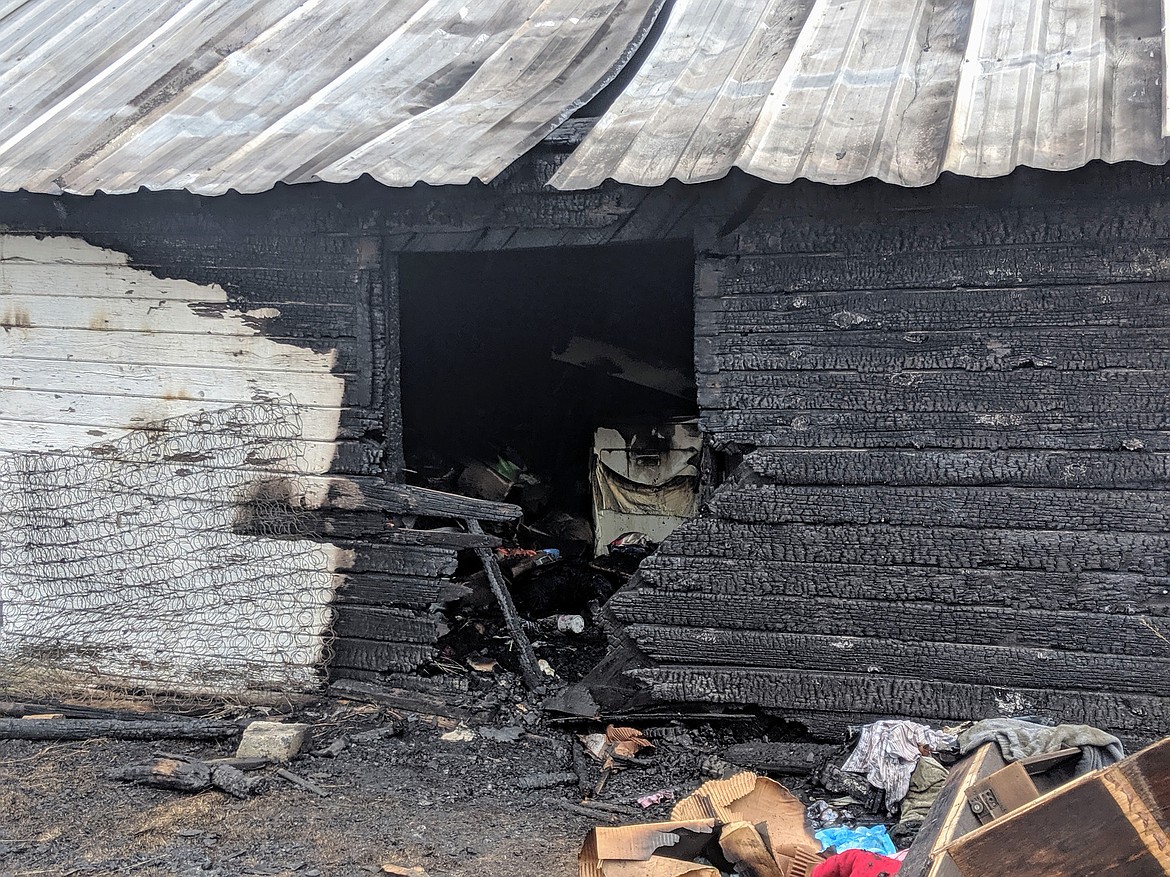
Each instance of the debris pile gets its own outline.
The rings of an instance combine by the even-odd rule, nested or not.
[[[667,822],[617,827],[596,827],[587,837],[579,857],[579,877],[715,877],[733,870],[747,877],[807,877],[821,860],[818,843],[805,827],[803,803],[782,785],[748,771],[724,780],[711,780],[675,805]]]
[[[640,562],[656,550],[659,540],[697,510],[698,464],[702,446],[693,424],[673,424],[659,429],[599,430],[597,440],[604,444],[593,449],[594,472],[589,483],[579,476],[586,471],[585,460],[562,461],[559,471],[536,471],[513,446],[503,445],[452,460],[432,452],[423,454],[409,471],[417,487],[513,508],[513,517],[486,525],[488,537],[505,543],[500,547],[463,552],[454,580],[469,592],[447,607],[451,632],[439,642],[439,667],[495,661],[522,675],[530,689],[580,678],[603,658],[608,643],[597,621],[603,604],[634,574]],[[412,528],[449,529],[448,520],[423,518],[411,522]],[[477,521],[460,520],[458,525],[476,533]]]
[[[452,806],[505,794],[507,808],[555,811],[586,834],[578,859],[579,877],[952,877],[1169,873],[1170,738],[1127,758],[1120,739],[1098,728],[1021,719],[989,719],[942,730],[898,719],[860,726],[843,745],[809,742],[795,726],[748,715],[657,716],[638,726],[582,726],[574,719],[546,717],[517,674],[502,671],[429,680],[402,677],[400,689],[355,682],[335,682],[332,695],[283,716],[266,707],[188,715],[52,704],[0,704],[6,737],[34,741],[128,738],[116,759],[101,758],[99,775],[105,784],[133,783],[147,796],[210,792],[201,801],[231,803],[232,813],[255,812],[298,796],[317,808],[348,808],[354,785],[414,773],[395,788],[415,799],[425,822],[455,832]],[[428,854],[389,850],[397,859],[365,869],[415,875]],[[538,830],[566,836],[551,820]],[[575,853],[576,828],[567,836]]]
[[[1126,759],[1120,740],[1102,730],[1078,725],[1045,725],[1022,719],[991,719],[941,731],[903,720],[881,720],[857,729],[849,749],[815,744],[746,742],[723,749],[723,759],[706,759],[705,768],[724,771],[726,777],[707,782],[675,804],[667,821],[592,829],[579,854],[579,877],[881,877],[985,877],[1031,877],[1036,874],[1170,873],[1170,737]],[[614,728],[581,738],[595,758],[636,731]],[[737,770],[727,757],[794,778],[791,788],[750,770]],[[673,790],[660,790],[637,800],[651,806],[673,799]]]

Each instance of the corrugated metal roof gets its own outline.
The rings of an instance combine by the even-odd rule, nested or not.
[[[673,178],[695,183],[722,177],[733,167],[777,183],[801,178],[845,184],[870,177],[905,186],[929,185],[944,171],[978,177],[1002,176],[1020,165],[1065,171],[1096,159],[1161,164],[1168,160],[1163,101],[1163,13],[1161,0],[677,0],[658,42],[633,80],[551,182],[568,189],[593,187],[608,178],[647,187]]]
[[[0,190],[89,193],[181,188],[205,194],[264,191],[278,182],[347,182],[367,173],[388,185],[455,184],[494,177],[604,86],[629,58],[653,22],[661,0],[362,0],[0,0]]]

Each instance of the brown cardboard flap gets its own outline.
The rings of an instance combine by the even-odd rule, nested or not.
[[[770,848],[774,850],[784,846],[811,847],[818,850],[820,846],[805,825],[805,809],[803,803],[782,785],[768,778],[758,776],[750,772],[743,772],[725,780],[714,780],[706,783],[694,793],[676,804],[672,812],[672,818],[678,820],[710,818],[724,824],[739,821],[745,821],[763,829]]]
[[[616,827],[597,827],[589,833],[579,855],[579,877],[612,877],[610,864],[624,862],[646,862],[652,858],[664,858],[679,862],[694,869],[701,867],[681,860],[696,857],[712,838],[716,822],[711,819],[699,819]],[[631,874],[659,875],[657,871],[625,870]],[[655,856],[659,851],[666,852],[666,856]],[[656,863],[655,868],[665,867]]]

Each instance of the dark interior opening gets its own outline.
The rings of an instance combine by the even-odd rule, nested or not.
[[[531,476],[537,497],[508,496],[509,500],[530,499],[536,508],[526,508],[526,521],[542,511],[554,510],[590,519],[589,463],[594,431],[599,427],[694,417],[697,411],[693,381],[693,249],[688,241],[647,245],[468,253],[402,255],[399,261],[404,439],[408,481],[449,490],[451,477],[469,461],[514,463]]]

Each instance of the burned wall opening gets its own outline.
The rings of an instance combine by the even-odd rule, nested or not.
[[[403,255],[399,258],[402,346],[402,400],[408,480],[442,489],[481,493],[521,504],[531,525],[551,514],[591,519],[589,478],[591,451],[597,429],[644,430],[647,442],[662,441],[646,430],[697,415],[693,374],[693,251],[688,243],[484,253]],[[490,474],[466,471],[473,464],[484,464],[501,482],[493,487]]]
[[[599,437],[607,437],[626,468],[611,460],[618,488],[636,494],[643,484],[626,485],[626,476],[650,482],[645,495],[671,501],[670,486],[680,480],[697,489],[698,447],[693,358],[693,249],[686,243],[478,253],[410,254],[397,257],[401,322],[401,385],[407,482],[440,490],[515,503],[524,509],[523,523],[504,537],[521,551],[552,549],[560,562],[532,571],[532,558],[502,556],[523,614],[534,619],[561,613],[580,613],[587,618],[621,582],[622,571],[599,571],[595,553],[607,559],[605,527],[621,532],[654,529],[654,516],[616,518],[595,531],[596,479],[591,483]],[[671,453],[680,436],[691,436],[693,449]],[[476,652],[475,643],[449,643],[457,653]],[[684,471],[693,475],[678,480],[670,476]]]

